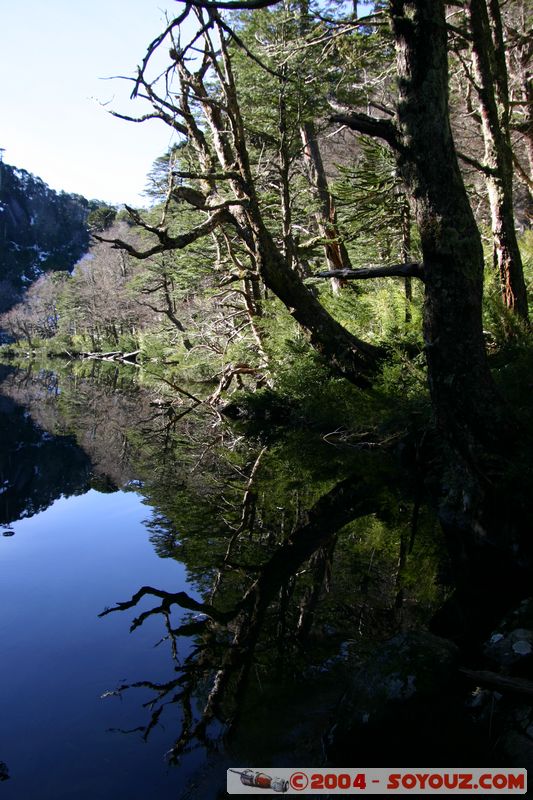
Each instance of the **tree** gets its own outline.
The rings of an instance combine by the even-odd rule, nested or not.
[[[72,282],[69,287],[71,294],[68,304],[71,312],[68,322],[72,333],[90,336],[92,348],[98,351],[107,348],[118,348],[122,336],[135,336],[137,330],[143,323],[143,318],[127,286],[133,277],[133,268],[126,254],[122,251],[111,250],[105,243],[96,242],[91,248],[87,256],[78,263],[73,273]],[[126,223],[120,222],[109,228],[109,235],[120,235],[131,241],[139,241]]]
[[[425,286],[424,331],[429,383],[434,409],[441,429],[459,450],[470,458],[478,446],[493,449],[512,426],[493,383],[486,356],[482,328],[483,256],[480,237],[459,169],[450,126],[448,99],[447,30],[443,3],[420,0],[413,2],[394,2],[389,6],[396,51],[399,93],[396,122],[359,113],[333,115],[333,121],[342,122],[359,132],[385,140],[395,153],[399,171],[407,188],[420,234],[423,259],[423,278]]]
[[[90,230],[101,232],[108,229],[115,221],[117,214],[117,210],[115,207],[104,204],[91,204],[92,207],[88,215],[87,222]]]
[[[137,303],[158,315],[163,315],[183,336],[183,344],[186,350],[190,350],[192,345],[186,334],[186,329],[181,319],[176,293],[175,275],[176,265],[169,254],[161,254],[148,261],[144,270],[138,275],[133,288],[140,293]]]
[[[0,324],[17,339],[25,339],[29,348],[33,348],[35,339],[48,339],[54,336],[58,331],[60,319],[60,300],[65,284],[69,279],[68,273],[60,272],[44,274],[30,286],[22,302],[18,304],[0,317]]]
[[[510,124],[513,140],[513,160],[519,180],[527,187],[531,204],[533,200],[533,83],[531,79],[533,50],[533,44],[531,35],[532,15],[530,4],[521,0],[513,0],[502,8],[504,32],[507,45],[506,51],[509,68],[510,106],[511,117]]]
[[[20,303],[3,314],[0,319],[3,330],[4,329],[17,340],[22,339],[26,340],[29,348],[33,349],[33,341],[35,334],[35,329],[32,318],[24,304]]]
[[[330,190],[318,139],[317,125],[313,118],[303,119],[300,127],[300,131],[303,147],[303,158],[309,182],[316,196],[317,204],[316,216],[320,235],[324,241],[324,252],[327,265],[330,270],[339,270],[351,268],[350,259],[345,245],[340,234],[334,197]],[[301,0],[299,9],[300,27],[301,36],[305,37],[310,23],[309,4],[308,0]],[[332,278],[332,288],[335,293],[344,285],[343,281],[337,278]]]
[[[360,156],[357,163],[340,168],[340,178],[336,184],[335,190],[339,200],[339,210],[350,238],[367,259],[375,258],[376,251],[381,262],[390,263],[392,259],[399,258],[404,264],[412,262],[414,249],[411,232],[411,214],[405,187],[397,169],[394,154],[387,145],[375,139],[360,137]],[[412,278],[404,277],[405,306],[405,323],[412,322]]]
[[[239,101],[229,45],[234,38],[233,32],[216,11],[209,8],[208,13],[198,12],[203,47],[200,67],[192,73],[188,57],[190,47],[175,41],[171,51],[173,62],[167,74],[178,82],[172,93],[172,102],[158,95],[154,82],[150,83],[146,73],[149,58],[161,43],[161,38],[150,49],[135,85],[134,93],[150,99],[157,115],[186,137],[199,165],[192,171],[175,171],[176,183],[169,189],[168,198],[175,202],[185,201],[205,215],[204,221],[185,233],[171,236],[164,221],[157,225],[150,225],[135,214],[135,221],[156,239],[153,246],[143,250],[133,248],[119,239],[105,239],[144,260],[162,252],[181,249],[218,230],[230,238],[236,237],[250,262],[246,272],[252,286],[260,279],[280,300],[308,334],[311,344],[327,358],[335,369],[356,383],[366,384],[382,352],[376,345],[363,341],[340,325],[326,310],[292,267],[292,260],[282,231],[278,234],[257,190],[256,180],[252,172],[243,116]],[[178,18],[167,28],[169,36],[177,29],[182,18]],[[194,46],[198,45],[200,34],[194,37]]]
[[[424,283],[424,337],[431,399],[439,429],[481,493],[478,477],[492,463],[485,455],[500,453],[516,438],[516,424],[495,387],[486,356],[482,322],[483,258],[481,240],[460,171],[450,125],[448,95],[448,30],[443,3],[426,0],[396,0],[388,7],[396,58],[398,96],[392,117],[379,101],[371,104],[380,115],[357,111],[333,114],[330,120],[385,142],[395,155],[398,172],[404,182],[420,237],[423,261],[373,269],[342,270],[341,278],[368,279],[381,276],[416,277]],[[271,77],[281,78],[279,73],[249,49],[212,4],[196,0],[199,31],[193,38],[195,50],[202,39],[201,57],[192,71],[189,46],[178,38],[183,14],[169,25],[165,34],[172,40],[171,63],[164,76],[171,93],[159,96],[156,83],[148,78],[148,63],[166,37],[160,37],[151,44],[134,85],[134,94],[150,99],[156,116],[164,119],[186,138],[198,164],[194,170],[174,172],[175,182],[169,189],[169,201],[186,202],[200,213],[203,220],[185,232],[171,233],[164,222],[152,226],[135,214],[136,222],[153,236],[153,245],[145,249],[133,248],[116,237],[113,244],[144,260],[162,252],[181,249],[216,231],[236,239],[249,261],[244,271],[273,292],[307,333],[311,342],[342,375],[359,384],[369,381],[383,350],[350,333],[325,310],[319,299],[310,292],[288,258],[283,232],[258,190],[258,180],[251,167],[250,148],[234,70],[234,44]],[[335,28],[328,26],[323,36],[335,36]]]
[[[483,164],[471,159],[467,160],[479,169],[485,178],[489,200],[493,243],[493,262],[499,274],[502,298],[506,307],[524,320],[528,320],[527,296],[520,253],[515,230],[513,199],[513,155],[511,139],[511,111],[508,74],[502,17],[498,0],[470,0],[466,5],[467,33],[461,35],[471,42],[471,68],[458,50],[466,76],[478,97],[479,105],[479,120],[485,146]]]
[[[482,331],[483,256],[480,237],[460,174],[449,123],[447,49],[446,27],[443,2],[405,2],[399,0],[390,5],[396,46],[399,83],[398,124],[399,137],[393,139],[398,155],[399,167],[413,202],[415,218],[419,227],[424,264],[425,287],[424,334],[427,355],[429,384],[436,414],[443,430],[452,435],[456,445],[463,449],[476,442],[491,449],[509,430],[509,422],[489,372]]]

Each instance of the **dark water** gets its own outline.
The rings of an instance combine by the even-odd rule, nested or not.
[[[230,428],[209,410],[191,412],[171,403],[154,387],[143,388],[129,371],[79,366],[60,375],[38,368],[4,372],[0,390],[0,635],[2,644],[0,704],[0,757],[10,774],[0,785],[1,797],[27,800],[215,797],[225,783],[225,768],[234,765],[319,763],[321,742],[348,675],[376,641],[428,618],[442,597],[438,579],[441,544],[431,514],[418,507],[393,460],[304,431],[251,436]],[[141,587],[148,587],[133,607],[98,616],[104,609],[134,597]]]

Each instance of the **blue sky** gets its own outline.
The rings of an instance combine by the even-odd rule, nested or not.
[[[146,203],[142,196],[146,175],[155,159],[173,142],[171,130],[158,120],[137,125],[112,118],[99,104],[109,102],[117,110],[134,116],[144,110],[128,100],[131,86],[125,82],[101,80],[112,75],[133,75],[144,54],[147,46],[164,28],[166,11],[172,18],[183,6],[175,0],[22,0],[18,2],[3,2],[0,17],[0,147],[5,148],[4,161],[36,174],[52,187],[111,202]]]

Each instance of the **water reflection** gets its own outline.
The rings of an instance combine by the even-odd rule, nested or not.
[[[304,679],[312,686],[314,674],[343,650],[351,649],[354,660],[361,657],[374,640],[413,624],[436,601],[437,593],[429,550],[409,575],[406,533],[415,547],[405,508],[403,523],[391,510],[401,507],[398,490],[394,489],[395,466],[391,460],[366,453],[352,460],[350,475],[320,496],[310,507],[296,505],[296,519],[286,506],[274,505],[280,501],[264,492],[256,458],[243,482],[241,504],[225,510],[226,533],[212,540],[203,530],[204,556],[209,552],[210,587],[200,604],[184,592],[174,593],[144,586],[132,598],[103,613],[133,609],[145,597],[158,602],[137,616],[131,629],[141,626],[149,618],[159,614],[177,651],[180,637],[195,635],[196,647],[180,668],[180,676],[167,683],[154,685],[153,713],[145,729],[146,736],[160,718],[166,705],[179,703],[184,710],[183,725],[169,753],[174,762],[197,741],[207,745],[212,722],[222,723],[227,737],[234,733],[245,705],[266,702],[272,689]],[[169,621],[173,606],[194,611],[186,623],[174,628]],[[190,530],[181,545],[180,556],[186,560],[190,548],[199,548],[198,535]],[[199,713],[194,713],[192,700],[202,698]]]
[[[11,522],[26,516],[30,516],[46,508],[62,494],[67,496],[85,493],[90,488],[91,463],[87,454],[76,445],[74,438],[70,436],[54,437],[37,425],[23,408],[5,396],[0,396],[0,440],[2,444],[0,451],[0,525],[8,526]]]
[[[123,680],[119,672],[103,693],[108,703],[120,697],[136,704],[134,688],[145,694],[134,725],[110,727],[139,732],[144,740],[164,741],[171,762],[177,763],[198,746],[214,747],[222,736],[234,762],[261,761],[261,754],[297,763],[297,747],[287,742],[306,714],[310,725],[323,726],[342,688],[342,675],[360,663],[375,641],[427,619],[442,595],[437,578],[441,544],[431,514],[419,505],[392,454],[349,447],[336,448],[308,431],[265,435],[250,439],[226,426],[201,407],[188,415],[156,386],[144,388],[115,366],[78,365],[59,378],[46,369],[8,375],[0,386],[11,438],[1,465],[10,505],[3,506],[5,523],[48,505],[59,495],[129,487],[142,496],[150,539],[155,553],[170,565],[184,564],[188,585],[148,569],[128,592],[121,581],[100,599],[101,624],[124,629],[123,615],[128,616],[134,639],[147,630],[153,642],[162,640],[168,654],[152,674],[135,664],[136,678]],[[20,445],[28,465],[34,464],[33,483],[14,480],[14,454]],[[319,735],[299,737],[300,758],[318,756]],[[313,710],[303,699],[314,693]],[[309,721],[320,710],[321,720]]]

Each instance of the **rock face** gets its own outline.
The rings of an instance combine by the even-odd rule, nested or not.
[[[484,645],[483,654],[493,669],[508,676],[522,678],[532,681],[533,675],[533,598],[528,598],[502,620]],[[528,772],[533,771],[533,706],[514,696],[502,696],[495,692],[488,692],[484,712],[486,716],[492,715],[499,724],[501,732],[497,742],[497,751],[500,756],[501,763],[528,768]]]
[[[47,270],[70,270],[88,249],[89,239],[87,228],[87,218],[91,204],[84,197],[51,190],[42,180],[25,171],[0,162],[0,312],[5,311],[16,302],[24,288]]]
[[[425,632],[403,633],[380,645],[356,673],[335,714],[334,719],[325,737],[325,749],[328,762],[333,765],[398,766],[442,766],[467,763],[472,766],[525,767],[533,772],[533,708],[528,693],[519,691],[533,679],[533,599],[527,599],[503,619],[484,643],[480,642],[475,655],[477,672],[473,670],[466,681],[463,677],[469,671],[457,669],[464,657],[452,642]],[[482,687],[487,677],[493,680],[500,676],[506,680],[498,683],[503,693]],[[474,684],[477,677],[482,686]]]
[[[521,628],[518,628],[508,633],[494,632],[484,647],[484,653],[486,657],[499,666],[504,667],[509,667],[519,664],[525,657],[533,655],[533,631]]]
[[[352,685],[343,699],[335,721],[327,737],[326,747],[328,758],[332,763],[353,763],[354,753],[360,753],[362,762],[369,765],[382,765],[386,763],[423,763],[430,764],[444,763],[448,757],[451,734],[461,713],[461,703],[453,697],[457,682],[458,648],[451,642],[425,632],[409,632],[400,634],[379,647],[354,677]]]
[[[453,643],[428,633],[419,631],[399,634],[383,645],[375,655],[361,670],[355,677],[350,693],[352,702],[357,709],[357,714],[363,723],[368,722],[370,717],[386,713],[387,706],[394,701],[404,702],[415,697],[420,699],[440,694],[448,688],[457,665],[458,651]]]

